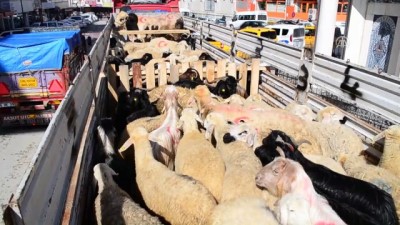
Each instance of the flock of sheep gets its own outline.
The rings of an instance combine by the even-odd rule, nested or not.
[[[259,95],[245,95],[240,89],[235,78],[229,76],[215,84],[204,83],[196,72],[191,71],[181,75],[178,83],[160,86],[152,90],[137,89],[121,94],[115,117],[111,122],[104,120],[97,130],[105,155],[105,161],[96,165],[93,169],[98,185],[98,194],[94,204],[98,224],[247,224],[321,225],[342,224],[399,224],[400,206],[400,166],[396,161],[400,159],[400,125],[394,125],[377,136],[374,141],[385,138],[384,150],[378,166],[369,164],[362,155],[365,146],[354,131],[344,125],[345,118],[341,111],[333,107],[326,107],[316,114],[307,106],[293,103],[282,109],[273,108],[266,104]],[[186,48],[178,52],[191,51]],[[137,53],[136,47],[131,54]]]

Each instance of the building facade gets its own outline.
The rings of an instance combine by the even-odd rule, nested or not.
[[[384,72],[393,75],[400,76],[400,0],[368,0],[352,0],[348,30],[348,37],[345,58],[352,62],[380,72]]]

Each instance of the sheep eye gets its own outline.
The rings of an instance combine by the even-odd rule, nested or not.
[[[225,92],[225,89],[221,89],[222,92]]]
[[[192,82],[194,79],[194,77],[191,77]]]
[[[227,124],[232,125],[234,123],[231,121],[227,121]]]
[[[241,136],[244,135],[247,135],[247,131],[244,131],[238,134]]]
[[[136,98],[134,98],[135,103],[138,99]]]
[[[245,121],[243,120],[238,121],[241,123],[245,123]]]
[[[277,176],[279,173],[275,168],[273,171],[273,175]]]

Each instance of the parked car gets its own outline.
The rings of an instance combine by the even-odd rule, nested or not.
[[[262,21],[245,21],[247,22],[243,22],[240,26],[239,28],[240,30],[245,28],[248,27],[265,27],[269,25],[266,22]]]
[[[87,20],[91,23],[92,23],[96,21],[98,21],[98,17],[93,13],[84,13],[80,16],[85,17],[83,18]]]
[[[86,21],[85,20],[82,16],[72,16],[68,19],[71,19],[77,22],[78,22],[84,26],[82,27],[85,27],[90,23]]]
[[[277,42],[277,34],[275,30],[270,28],[258,27],[259,28],[251,27],[247,27],[239,31],[244,32],[256,35],[257,36],[266,38],[271,40]]]
[[[238,12],[232,19],[232,21],[228,22],[227,25],[232,28],[236,29],[240,29],[240,27],[244,22],[249,21],[261,21],[267,23],[268,19],[267,13],[264,11],[244,11],[242,12]]]
[[[271,25],[267,26],[267,27],[275,30],[277,34],[278,42],[281,43],[287,44],[291,46],[293,46],[297,48],[303,48],[305,44],[305,30],[304,26],[299,25],[283,24],[273,24],[275,25]]]

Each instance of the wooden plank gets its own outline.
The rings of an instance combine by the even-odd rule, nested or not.
[[[237,72],[235,71],[237,71],[236,64],[234,63],[228,63],[228,70],[227,75],[229,75],[235,77],[236,77]]]
[[[204,76],[203,71],[203,62],[201,61],[197,61],[193,63],[193,68],[198,71],[201,79],[203,79]]]
[[[239,85],[243,88],[246,89],[247,79],[247,65],[246,63],[242,63],[239,67],[239,75],[238,79],[242,79],[239,81]]]
[[[155,87],[155,75],[154,71],[155,72],[154,66],[153,64],[149,64],[145,66],[146,76],[146,87],[147,89],[151,89]]]
[[[179,79],[179,65],[171,65],[170,71],[170,75],[168,81],[172,83],[176,83]]]
[[[260,59],[252,59],[251,70],[251,78],[250,91],[250,95],[257,94],[258,92],[259,79],[260,69]]]
[[[158,71],[159,77],[159,86],[167,84],[167,70],[166,63],[164,62],[158,64],[159,72]]]
[[[226,76],[226,65],[228,61],[227,59],[220,59],[219,61],[218,59],[217,66],[217,78],[224,77]]]
[[[122,86],[121,85],[122,91],[130,92],[129,79],[129,69],[128,65],[120,65],[119,68],[120,79]]]
[[[133,82],[133,87],[138,88],[142,88],[143,86],[142,81],[141,68],[141,64],[139,63],[133,63],[132,66],[132,72],[133,78],[132,76]]]
[[[174,30],[128,30],[121,30],[117,32],[122,35],[136,35],[153,34],[175,34],[190,33],[190,31],[189,30],[181,29],[178,29]]]
[[[215,77],[215,63],[212,61],[207,61],[206,70],[206,77],[209,82],[210,82],[214,81]]]
[[[114,100],[118,102],[117,85],[117,74],[115,70],[115,64],[111,64],[107,66],[108,85],[108,89],[111,94],[111,96]]]

